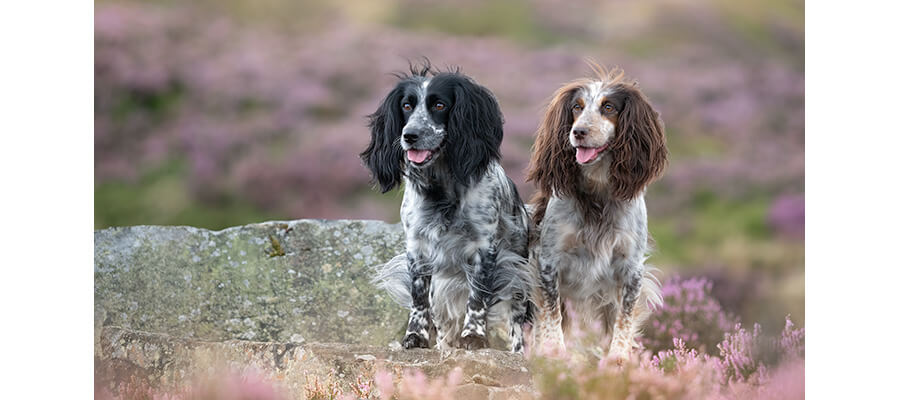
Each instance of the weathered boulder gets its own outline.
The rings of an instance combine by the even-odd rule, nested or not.
[[[390,349],[386,346],[310,343],[305,344],[285,343],[267,343],[238,340],[211,342],[179,338],[166,335],[140,332],[114,327],[104,327],[101,333],[98,353],[95,358],[95,386],[121,394],[126,386],[137,383],[164,391],[189,385],[195,372],[226,368],[263,374],[265,378],[280,385],[293,398],[306,399],[305,387],[312,386],[311,379],[321,379],[333,371],[335,382],[345,387],[359,378],[370,380],[376,371],[387,371],[399,378],[404,370],[418,369],[430,377],[447,376],[452,369],[461,368],[463,377],[453,396],[462,399],[532,399],[538,396],[532,385],[532,376],[525,358],[520,355],[497,350],[486,349],[477,351],[453,350],[445,352],[419,349],[411,350]]]
[[[462,368],[463,380],[454,393],[457,398],[533,398],[535,394],[526,360],[520,355],[494,350],[468,351],[400,350],[397,342],[406,327],[406,311],[370,283],[371,269],[403,251],[402,227],[377,221],[348,221],[300,220],[261,223],[213,231],[189,227],[139,226],[103,229],[94,233],[95,387],[124,397],[122,389],[137,383],[156,390],[177,390],[205,371],[226,369],[259,372],[286,388],[293,398],[305,398],[308,379],[322,379],[334,371],[334,382],[346,388],[362,376],[371,379],[377,369],[400,377],[405,369],[416,368],[432,378],[445,376],[456,367]]]
[[[101,327],[113,325],[139,330],[209,341],[237,339],[291,343],[316,342],[337,342],[351,344],[385,345],[401,337],[406,323],[406,312],[370,284],[371,268],[403,251],[402,230],[400,226],[377,221],[321,220],[298,220],[283,222],[268,222],[212,231],[190,227],[139,226],[103,229],[95,232],[94,296],[96,349]]]

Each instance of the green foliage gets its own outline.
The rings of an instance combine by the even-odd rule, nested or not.
[[[267,249],[266,253],[268,257],[276,257],[283,256],[286,254],[279,240],[275,236],[270,234],[268,237],[271,244],[271,248]]]
[[[161,225],[186,225],[217,229],[274,219],[287,219],[288,216],[273,215],[254,206],[245,200],[235,197],[213,199],[206,201],[200,201],[192,194],[183,162],[177,161],[169,161],[151,169],[133,182],[123,181],[109,181],[95,185],[94,198],[94,228],[99,229],[114,226],[140,225],[150,223]]]
[[[766,218],[771,199],[768,195],[758,194],[741,200],[727,199],[716,195],[708,191],[703,191],[696,193],[691,205],[677,214],[659,218],[654,218],[649,221],[651,233],[658,246],[653,258],[659,262],[702,266],[716,260],[723,261],[727,258],[727,254],[716,254],[716,250],[722,250],[728,242],[739,242],[747,246],[752,246],[771,242],[771,230],[766,223]]]
[[[539,25],[535,11],[522,3],[514,0],[503,0],[487,2],[474,2],[466,7],[449,4],[436,3],[428,7],[398,7],[394,13],[388,17],[388,23],[402,28],[469,36],[499,36],[526,43],[541,44],[560,42],[563,38]]]

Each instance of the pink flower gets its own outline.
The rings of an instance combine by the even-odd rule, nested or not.
[[[376,372],[374,380],[376,387],[380,393],[380,398],[383,400],[389,400],[393,395],[394,391],[394,387],[393,383],[394,377],[391,373],[384,371],[378,371]]]

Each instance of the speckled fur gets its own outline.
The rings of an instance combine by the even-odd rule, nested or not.
[[[601,226],[587,225],[573,200],[564,198],[551,197],[540,231],[541,241],[535,250],[540,282],[555,289],[557,296],[543,294],[544,299],[539,305],[535,340],[553,346],[565,345],[560,335],[570,330],[573,322],[588,327],[593,322],[600,322],[601,346],[616,354],[627,354],[632,347],[639,328],[649,315],[650,306],[661,304],[658,280],[652,274],[653,268],[644,264],[649,249],[645,207],[643,197],[621,204],[608,204]],[[559,309],[564,305],[570,307],[563,312]],[[633,296],[626,302],[625,295]],[[575,315],[578,321],[570,320]]]
[[[402,343],[405,348],[437,346],[442,349],[453,347],[474,349],[488,346],[489,331],[494,327],[505,327],[509,351],[523,352],[522,326],[529,317],[530,275],[527,268],[528,215],[516,189],[499,164],[499,145],[502,138],[502,117],[493,94],[460,73],[445,73],[427,77],[428,68],[405,78],[397,87],[405,96],[388,97],[377,113],[372,115],[373,143],[362,156],[384,189],[393,187],[391,168],[397,167],[405,187],[401,209],[401,217],[406,237],[406,253],[379,267],[374,281],[402,305],[411,309],[409,324]],[[434,156],[421,164],[393,156],[384,157],[382,151],[402,153],[412,148],[434,151]],[[410,107],[407,114],[396,115],[398,109],[389,103],[397,99]],[[449,116],[438,112],[430,102],[439,100],[449,108]],[[409,142],[400,135],[411,130],[418,135],[415,142]],[[403,120],[390,127],[390,120]],[[384,160],[400,165],[383,165]]]
[[[600,345],[610,355],[620,359],[628,356],[636,343],[635,338],[653,306],[662,302],[659,284],[653,273],[654,268],[645,265],[651,242],[647,227],[647,213],[644,198],[646,187],[661,174],[666,162],[665,138],[661,121],[635,83],[624,83],[622,70],[607,71],[594,64],[597,78],[576,80],[560,88],[555,94],[539,128],[528,179],[536,183],[539,190],[533,201],[534,221],[538,227],[538,239],[533,241],[530,264],[539,288],[533,295],[537,308],[534,336],[538,351],[554,354],[564,350],[574,324],[599,329]],[[577,160],[576,149],[595,149],[596,156]]]

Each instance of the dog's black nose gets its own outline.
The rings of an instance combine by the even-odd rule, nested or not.
[[[586,128],[573,128],[572,132],[576,139],[581,139],[585,136],[586,136],[588,132]]]
[[[418,132],[412,131],[414,132],[408,132],[403,134],[403,138],[406,142],[411,144],[416,142],[419,138],[420,136]]]

